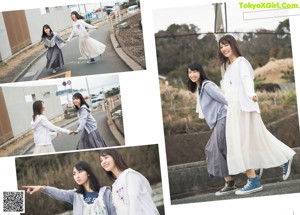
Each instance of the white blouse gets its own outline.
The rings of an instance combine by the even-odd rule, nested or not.
[[[121,173],[112,186],[112,195],[113,201],[117,211],[117,215],[159,215],[158,211],[152,199],[152,190],[150,185],[147,179],[141,174],[132,169],[128,168]]]
[[[73,28],[72,32],[69,37],[67,41],[70,41],[73,36],[78,35],[80,37],[88,37],[89,35],[87,31],[86,32],[86,28],[91,29],[95,29],[96,27],[87,23],[84,20],[80,19],[79,19],[74,22],[73,23]]]
[[[250,64],[244,57],[240,56],[231,64],[227,68],[224,74],[222,82],[222,88],[225,94],[226,99],[229,100],[231,96],[230,91],[233,90],[238,93],[241,107],[241,110],[248,112],[256,111],[256,112],[260,113],[260,108],[259,110],[258,102],[254,102],[251,98],[255,95],[254,84],[253,78],[255,78],[253,69]]]

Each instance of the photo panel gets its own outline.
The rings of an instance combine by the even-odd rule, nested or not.
[[[49,214],[72,213],[81,213],[80,210],[85,210],[82,202],[90,198],[84,194],[75,193],[75,190],[79,191],[80,185],[87,190],[86,179],[94,192],[92,186],[96,186],[96,179],[99,183],[101,188],[98,195],[100,202],[100,208],[103,202],[108,210],[112,211],[111,207],[116,207],[118,214],[128,214],[125,210],[145,210],[141,208],[146,207],[149,213],[152,209],[152,214],[164,214],[164,208],[162,188],[160,163],[158,145],[144,145],[146,146],[125,147],[110,149],[101,149],[85,151],[53,154],[52,155],[15,157],[18,190],[29,190],[23,186],[31,185],[38,185],[49,186],[44,193],[36,192],[29,195],[28,191],[25,195],[25,214]],[[124,169],[116,178],[112,180],[106,171],[114,171],[114,165]],[[107,194],[103,196],[101,201],[101,190],[108,186],[109,191],[105,191],[111,194],[112,201],[108,201]],[[64,198],[71,195],[74,201]],[[88,163],[91,170],[83,162]],[[134,195],[138,195],[138,199],[134,199]],[[120,162],[121,158],[123,162],[121,166]],[[55,188],[61,189],[58,192]],[[86,172],[89,176],[85,177]],[[112,158],[112,161],[106,160]]]
[[[118,74],[111,74],[107,75],[96,75],[92,76],[57,79],[45,80],[45,81],[4,84],[0,86],[1,92],[1,130],[1,142],[0,149],[1,157],[68,151],[92,148],[111,147],[125,145],[124,129],[123,122],[122,101],[120,83]],[[39,147],[47,147],[45,146],[54,147],[54,150],[39,151]],[[75,134],[69,132],[79,131]],[[78,102],[82,105],[78,108]],[[78,99],[81,95],[82,100]],[[84,139],[88,137],[93,139]]]
[[[264,12],[268,9],[277,7],[270,3],[266,9],[260,5],[260,9],[253,11],[248,4],[239,2],[216,2],[183,6],[171,7],[164,6],[153,9],[153,18],[159,78],[167,160],[171,205],[178,205],[188,203],[207,202],[207,205],[212,201],[257,197],[274,195],[300,193],[298,186],[294,186],[299,180],[299,124],[293,56],[292,48],[289,11],[285,10],[276,11],[272,16]],[[280,140],[284,144],[278,144],[285,148],[289,148],[289,159],[295,153],[291,167],[291,172],[287,181],[283,181],[283,168],[279,165],[263,169],[263,173],[260,180],[263,186],[263,190],[254,194],[244,195],[217,195],[216,192],[221,190],[225,183],[224,178],[211,175],[208,171],[208,160],[207,155],[211,149],[213,129],[203,117],[199,108],[197,92],[193,93],[188,84],[189,77],[188,68],[195,62],[200,63],[208,78],[223,90],[224,71],[218,58],[219,40],[226,35],[231,35],[236,41],[242,55],[250,64],[253,69],[255,91],[257,95],[261,118],[270,136]],[[248,182],[245,172],[232,174],[236,185],[240,190]],[[213,111],[213,105],[201,112]],[[243,136],[241,142],[246,142],[247,136]],[[227,147],[233,147],[227,139]],[[237,135],[237,131],[243,129],[238,129],[233,133]],[[274,145],[279,143],[273,139]],[[283,7],[283,3],[277,3]],[[274,188],[278,192],[273,192]],[[228,127],[228,123],[224,123]],[[241,151],[237,153],[245,153]]]
[[[78,3],[74,2],[67,5],[61,5],[28,9],[0,11],[0,22],[3,27],[0,33],[1,46],[0,49],[0,82],[3,83],[50,79],[111,73],[144,70],[146,69],[143,34],[141,20],[140,1],[134,2],[106,1],[99,2],[88,2]]]

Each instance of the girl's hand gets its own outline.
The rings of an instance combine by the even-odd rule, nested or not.
[[[31,195],[36,192],[43,192],[45,190],[45,186],[22,186],[23,188],[27,188],[27,193]]]
[[[254,95],[252,98],[253,101],[256,102],[258,101],[258,99],[257,95]]]
[[[74,131],[73,131],[72,130],[69,134],[73,136],[74,136],[78,133]]]

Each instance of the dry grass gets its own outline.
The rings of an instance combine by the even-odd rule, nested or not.
[[[198,114],[195,113],[196,107],[196,94],[192,94],[187,90],[180,89],[169,86],[161,85],[161,94],[163,117],[164,126],[165,134],[168,135],[184,133],[190,133],[203,131],[207,131],[210,129],[206,124],[205,120],[199,119]],[[274,93],[258,92],[259,102],[261,113],[262,118],[265,124],[267,124],[277,120],[289,114],[297,112],[296,99],[296,93],[294,88],[289,90],[285,90],[279,91]]]
[[[256,78],[262,79],[264,83],[278,83],[278,84],[287,82],[286,81],[286,80],[281,78],[282,75],[284,75],[280,72],[289,70],[289,67],[293,67],[293,60],[292,58],[289,58],[285,59],[280,59],[278,60],[272,59],[265,65],[255,70],[255,74]]]
[[[57,187],[63,189],[71,189],[76,188],[76,183],[74,182],[72,172],[74,164],[81,160],[88,162],[92,167],[102,186],[111,185],[112,183],[107,177],[104,171],[99,165],[98,151],[87,151],[59,154],[38,156],[24,157],[16,158],[16,164],[18,187],[21,190],[23,185],[47,185]],[[151,184],[161,182],[158,148],[156,144],[151,146],[131,147],[121,148],[117,149],[122,155],[124,159],[130,167],[140,172],[149,180]],[[55,200],[41,193],[37,193],[30,196],[26,196],[26,214],[40,214],[51,215],[63,212],[72,208],[70,204]]]

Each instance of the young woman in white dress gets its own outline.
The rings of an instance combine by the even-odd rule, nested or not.
[[[156,207],[152,198],[152,189],[147,179],[143,175],[127,166],[122,157],[117,150],[113,149],[106,149],[100,151],[100,156],[101,166],[106,172],[109,178],[114,182],[112,186],[112,194],[113,202],[115,206],[118,215],[158,215],[159,213]]]
[[[72,12],[71,13],[71,18],[73,21],[73,29],[67,41],[68,43],[74,35],[78,35],[79,37],[79,49],[81,54],[84,59],[90,59],[86,62],[89,63],[94,63],[96,62],[94,58],[100,55],[102,55],[105,50],[106,46],[100,42],[90,37],[88,32],[87,32],[86,28],[91,29],[98,29],[94,26],[89,24],[84,21],[84,17],[78,14],[78,12],[74,11]]]
[[[241,189],[236,191],[236,194],[241,195],[261,191],[263,187],[259,179],[256,175],[254,169],[275,167],[283,165],[283,180],[286,180],[289,176],[291,168],[292,159],[295,153],[294,151],[271,134],[266,128],[262,120],[258,103],[258,99],[254,89],[254,72],[249,62],[242,56],[235,38],[231,35],[225,35],[219,41],[219,47],[218,52],[219,58],[225,71],[222,81],[222,88],[227,99],[228,105],[226,127],[227,159],[229,174],[234,175],[242,172],[246,172],[248,180],[246,185]]]

